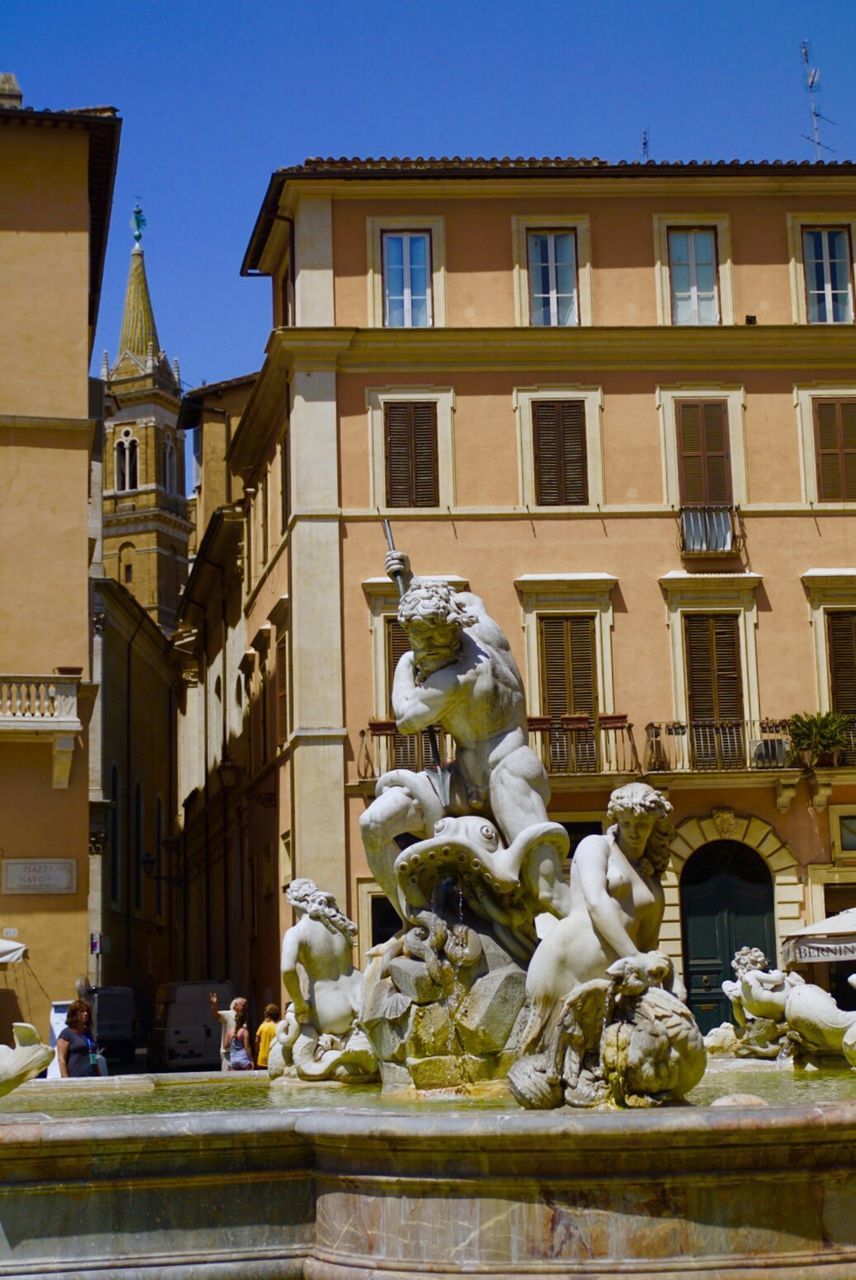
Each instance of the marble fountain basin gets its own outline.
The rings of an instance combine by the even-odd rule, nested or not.
[[[74,1276],[80,1280],[240,1277],[244,1280],[409,1280],[467,1275],[500,1278],[632,1276],[642,1280],[686,1274],[698,1279],[851,1280],[856,1273],[856,1072],[798,1074],[765,1062],[714,1063],[687,1106],[623,1112],[523,1112],[496,1088],[478,1097],[381,1098],[375,1090],[293,1083],[272,1085],[262,1076],[141,1076],[89,1081],[32,1082],[0,1103],[4,1174],[0,1189],[0,1277]],[[714,1097],[769,1093],[771,1105],[709,1106]]]

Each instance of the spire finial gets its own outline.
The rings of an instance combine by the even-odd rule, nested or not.
[[[142,208],[141,199],[138,195],[130,224],[134,234],[135,245],[139,247],[142,237],[143,230],[147,224]]]

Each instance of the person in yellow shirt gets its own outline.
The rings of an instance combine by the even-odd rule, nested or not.
[[[267,1068],[270,1048],[276,1032],[276,1024],[281,1012],[275,1004],[268,1004],[264,1010],[264,1019],[257,1031],[255,1039],[257,1069]]]

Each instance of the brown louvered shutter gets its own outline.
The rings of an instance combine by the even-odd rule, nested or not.
[[[587,464],[585,429],[585,407],[583,401],[562,400],[558,401],[534,401],[533,406],[533,442],[536,497],[536,505],[585,505],[588,501]]]
[[[821,501],[856,500],[856,400],[833,400],[818,397],[814,402],[814,417],[818,496]]]
[[[550,759],[552,771],[563,772],[573,767],[575,771],[592,771],[596,766],[596,737],[597,691],[595,649],[595,620],[593,616],[575,615],[571,616],[545,616],[540,619],[541,710],[555,722],[550,729]],[[563,715],[589,716],[593,719],[588,727],[577,729],[564,729],[559,722]]]
[[[827,634],[832,706],[834,710],[856,717],[856,612],[830,611],[827,615]]]
[[[725,764],[735,768],[742,762],[744,754],[742,729],[743,705],[738,616],[730,614],[689,614],[684,617],[685,647],[691,743],[696,767],[714,767]]]
[[[726,401],[676,401],[679,470],[682,505],[730,505],[732,500],[727,413]]]
[[[390,507],[439,506],[439,477],[437,435],[437,407],[435,402],[387,402],[384,406],[385,463],[386,475],[386,505]]]

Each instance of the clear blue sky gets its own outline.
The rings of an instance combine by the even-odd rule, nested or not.
[[[800,55],[801,40],[810,39],[813,62],[822,68],[818,107],[837,124],[823,124],[822,138],[841,160],[856,158],[856,6],[848,0],[525,0],[274,0],[100,0],[0,0],[0,70],[16,72],[28,106],[55,109],[108,104],[118,107],[124,123],[94,369],[104,348],[115,356],[131,243],[130,214],[139,193],[148,222],[144,245],[160,340],[170,357],[179,356],[186,385],[236,376],[259,367],[271,319],[268,282],[240,279],[239,265],[272,170],[317,155],[595,155],[611,161],[640,158],[642,130],[649,128],[651,159],[810,159],[808,98]]]

